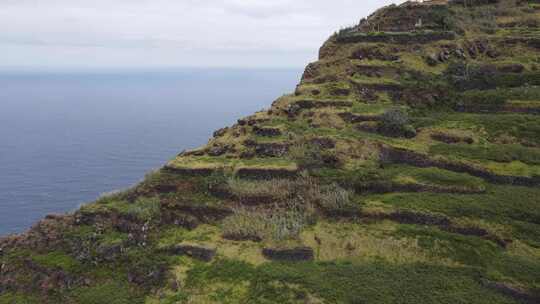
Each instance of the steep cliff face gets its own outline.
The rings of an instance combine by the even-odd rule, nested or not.
[[[538,303],[540,288],[540,9],[539,1],[484,0],[409,2],[382,8],[353,27],[338,31],[320,49],[320,60],[308,65],[294,93],[278,98],[269,109],[238,120],[238,124],[216,131],[206,146],[180,154],[132,189],[102,198],[69,215],[47,217],[24,234],[0,239],[0,303],[444,303]]]

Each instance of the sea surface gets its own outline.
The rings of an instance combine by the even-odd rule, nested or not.
[[[47,214],[73,211],[83,203],[95,200],[100,194],[132,186],[143,178],[145,173],[159,167],[183,150],[205,144],[214,130],[234,123],[237,119],[267,107],[278,97],[293,90],[300,77],[300,69],[279,70],[189,69],[167,70],[150,70],[71,72],[0,72],[0,235],[22,232]]]

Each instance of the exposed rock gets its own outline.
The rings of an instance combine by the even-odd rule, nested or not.
[[[495,282],[487,280],[483,280],[482,283],[487,287],[496,290],[501,293],[508,296],[521,301],[525,303],[531,304],[535,304],[540,303],[540,296],[530,293],[519,288],[514,287],[505,283]]]
[[[432,158],[426,155],[421,154],[403,149],[387,147],[382,147],[381,151],[382,159],[393,162],[409,164],[420,167],[436,167],[461,173],[467,173],[474,176],[479,177],[491,182],[495,183],[534,187],[540,185],[540,176],[531,177],[519,176],[499,175],[491,172],[486,169],[466,163],[448,160],[441,158]]]
[[[315,63],[311,63],[309,64],[308,64],[302,76],[302,81],[305,81],[313,79],[320,75],[317,64]]]
[[[292,170],[293,169],[277,168],[256,168],[244,167],[246,168],[241,168],[237,170],[236,174],[239,178],[254,179],[262,179],[283,178],[292,178],[298,176],[298,169]]]
[[[188,256],[192,258],[207,262],[209,262],[214,258],[216,254],[216,250],[212,248],[202,247],[204,246],[190,245],[178,245],[169,249],[168,252],[175,255],[183,255]]]
[[[230,128],[227,127],[220,129],[216,131],[213,133],[213,137],[216,138],[221,137],[226,134],[229,129]]]
[[[435,133],[431,134],[431,138],[435,140],[450,144],[462,143],[473,144],[474,142],[473,138],[466,136],[461,136],[440,132]]]
[[[374,46],[363,46],[353,51],[350,57],[353,59],[364,60],[362,59],[371,60],[394,61],[398,61],[400,57],[395,54],[395,50],[392,52],[384,50],[382,47]]]
[[[278,128],[264,127],[253,126],[253,130],[256,135],[269,137],[273,137],[282,135],[282,131]]]
[[[314,138],[310,140],[310,142],[311,144],[316,146],[321,149],[331,149],[335,148],[336,144],[336,142],[334,139],[330,138],[318,137],[320,138]]]
[[[220,156],[226,153],[227,153],[230,148],[229,146],[225,145],[217,145],[210,147],[207,153],[211,156]]]
[[[380,121],[382,116],[378,115],[363,115],[355,114],[348,112],[342,112],[344,113],[339,113],[339,116],[345,121],[349,123],[356,123],[369,121],[370,122],[376,121]]]
[[[400,223],[409,224],[431,225],[438,226],[445,226],[450,225],[450,219],[442,215],[428,214],[409,211],[403,210],[405,211],[397,211],[389,215],[389,218]]]
[[[269,248],[264,248],[262,252],[267,259],[279,261],[291,261],[295,262],[314,260],[314,253],[312,248],[306,247],[298,247],[296,248],[279,249]]]
[[[285,143],[258,143],[254,146],[255,148],[255,153],[257,156],[264,157],[281,157],[285,155],[288,151],[289,149],[289,144]]]

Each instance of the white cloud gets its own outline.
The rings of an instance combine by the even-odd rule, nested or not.
[[[389,0],[222,0],[4,0],[0,4],[0,42],[0,67],[12,66],[41,67],[124,67],[171,66],[301,66],[316,58],[318,48],[331,33],[342,26],[354,24],[377,8],[395,2]]]

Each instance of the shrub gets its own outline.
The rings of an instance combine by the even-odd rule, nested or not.
[[[416,135],[416,131],[414,129],[410,124],[409,116],[406,112],[401,109],[397,108],[393,108],[386,111],[381,117],[381,121],[379,125],[379,130],[384,134],[392,136],[400,136],[413,137]]]
[[[317,145],[310,144],[308,140],[304,138],[302,138],[295,143],[289,150],[289,155],[296,163],[300,168],[308,170],[320,168],[325,167],[335,167],[339,166],[339,160],[336,155],[335,151],[329,149],[323,150]]]

